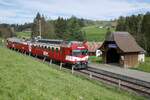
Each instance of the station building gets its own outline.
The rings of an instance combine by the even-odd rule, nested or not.
[[[140,59],[142,61],[144,61],[145,52],[144,49],[139,46],[135,40],[132,35],[127,32],[113,32],[108,34],[107,34],[105,38],[105,40],[100,48],[100,49],[102,52],[102,54],[103,62],[106,63],[118,64],[118,65],[129,68],[130,67],[135,67],[140,63]]]

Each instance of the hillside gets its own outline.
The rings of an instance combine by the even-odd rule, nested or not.
[[[90,26],[84,27],[83,28],[82,30],[86,32],[86,36],[88,41],[104,41],[105,35],[107,31],[107,28],[100,28],[94,25]],[[113,31],[114,31],[114,29],[110,29]]]
[[[41,62],[39,62],[30,57],[22,55],[22,54],[14,52],[2,47],[0,47],[0,56],[1,54],[0,61],[0,99],[3,100],[93,100],[91,99],[100,100],[144,100],[144,98],[137,96],[131,94],[127,92],[120,91],[114,88],[109,88],[102,84],[98,83],[94,81],[90,81],[84,78],[77,77],[67,72],[57,70],[53,67],[57,67],[54,65],[48,65]]]
[[[88,26],[81,28],[83,29],[81,30],[86,32],[86,36],[88,41],[103,41],[105,37],[106,31],[107,33],[107,28],[101,28],[97,27],[100,25],[90,25],[92,26]],[[16,33],[17,37],[22,38],[30,38],[31,34],[32,33],[26,32],[18,32]],[[114,31],[114,29],[111,29],[111,31]]]
[[[31,33],[29,32],[16,32],[17,37],[20,38],[27,38],[27,39],[31,37]]]

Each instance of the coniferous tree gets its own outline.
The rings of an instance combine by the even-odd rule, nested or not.
[[[147,51],[147,52],[150,56],[150,41],[149,43],[150,39],[150,12],[147,12],[144,16],[143,18],[141,31],[144,35],[144,40],[143,38],[144,42],[144,46]]]
[[[118,24],[116,28],[116,31],[126,31],[125,18],[121,16],[118,20]]]
[[[34,20],[32,27],[32,32],[31,37],[36,37],[41,35],[42,38],[53,38],[50,36],[55,36],[53,35],[54,33],[54,28],[52,24],[45,20],[44,16],[42,15],[41,17],[40,13],[37,13],[37,14]]]

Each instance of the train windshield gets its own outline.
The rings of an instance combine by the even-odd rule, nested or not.
[[[89,50],[73,50],[72,55],[75,56],[87,55],[88,51]]]

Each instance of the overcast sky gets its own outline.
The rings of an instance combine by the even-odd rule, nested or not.
[[[74,15],[80,18],[84,18],[98,20],[108,20],[116,18],[118,18],[120,15],[125,16],[133,14],[144,13],[148,11],[150,11],[150,0],[0,0],[0,23],[18,23],[20,24],[26,22],[32,22],[37,12],[39,12],[47,16],[47,19],[52,18],[50,19],[55,19],[59,16],[61,16],[65,18],[67,18],[73,15]]]

